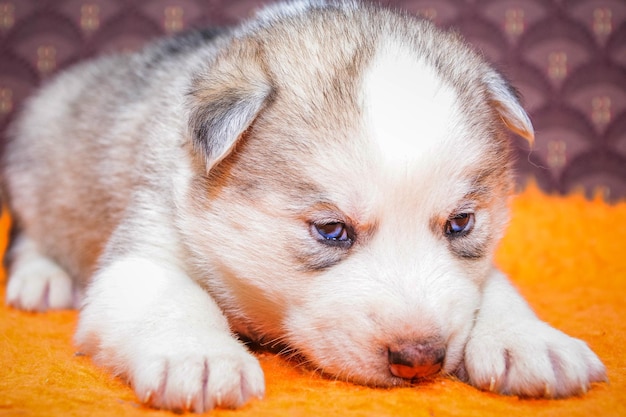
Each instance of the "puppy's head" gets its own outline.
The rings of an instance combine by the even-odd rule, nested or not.
[[[365,384],[387,386],[457,368],[481,297],[481,287],[491,267],[492,254],[507,220],[507,199],[511,188],[508,128],[532,140],[532,126],[516,97],[504,80],[456,37],[439,31],[427,22],[381,9],[349,5],[279,9],[240,30],[195,82],[190,98],[190,130],[200,162],[181,221],[201,280],[222,307],[235,330],[255,339],[284,344],[300,353],[323,372]]]

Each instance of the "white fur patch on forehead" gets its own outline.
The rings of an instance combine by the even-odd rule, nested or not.
[[[391,162],[407,162],[419,159],[443,145],[452,132],[458,128],[461,120],[457,94],[452,87],[439,76],[434,68],[407,46],[395,41],[389,41],[381,44],[369,67],[364,74],[363,85],[363,95],[365,123],[373,141],[378,145],[380,154]]]

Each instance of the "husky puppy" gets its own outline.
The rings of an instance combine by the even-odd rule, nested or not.
[[[251,398],[264,396],[264,376],[258,361],[234,334],[263,343],[280,343],[302,356],[323,374],[377,387],[401,386],[439,373],[456,375],[482,390],[532,397],[562,397],[584,393],[594,381],[605,381],[605,367],[584,342],[570,337],[540,321],[491,260],[505,227],[511,183],[509,129],[531,141],[534,129],[509,84],[459,38],[413,16],[357,2],[310,1],[273,6],[236,28],[215,33],[197,32],[157,43],[138,53],[105,57],[64,72],[30,100],[13,127],[3,160],[4,189],[17,226],[10,253],[7,303],[32,312],[78,306],[81,310],[75,340],[80,350],[130,383],[141,401],[154,407],[201,412],[216,407],[239,407]]]

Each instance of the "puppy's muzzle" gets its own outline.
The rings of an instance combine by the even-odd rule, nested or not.
[[[388,358],[390,371],[394,376],[409,380],[428,377],[433,375],[440,371],[443,365],[446,351],[443,343],[431,341],[419,342],[411,341],[413,342],[403,342],[388,348]]]

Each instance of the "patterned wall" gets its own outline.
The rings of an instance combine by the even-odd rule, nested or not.
[[[388,0],[383,2],[429,17],[443,27],[455,27],[488,56],[520,89],[537,131],[536,145],[531,151],[523,141],[517,139],[520,182],[532,175],[545,190],[563,193],[582,188],[590,195],[599,193],[610,201],[626,197],[626,0]],[[0,0],[0,135],[24,98],[56,71],[82,59],[108,51],[136,49],[150,39],[191,27],[230,24],[250,15],[253,10],[269,0]]]

